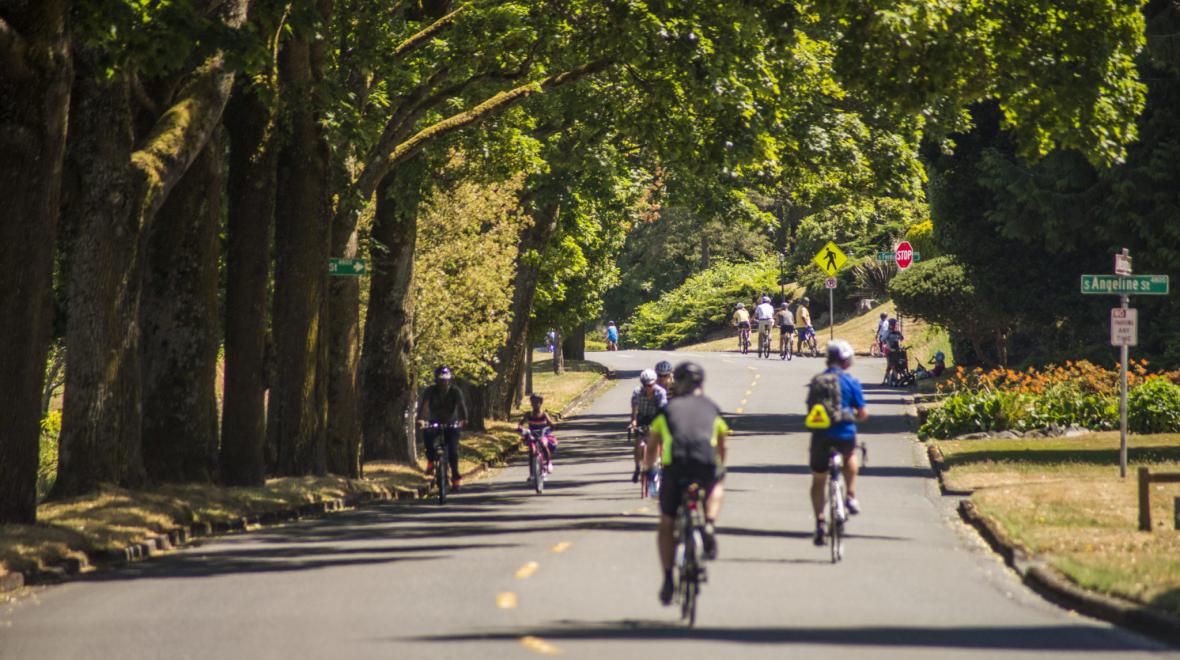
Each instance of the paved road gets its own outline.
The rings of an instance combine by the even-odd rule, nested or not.
[[[699,355],[709,374],[705,389],[734,417],[727,504],[720,523],[720,559],[712,565],[694,630],[678,626],[675,612],[656,603],[659,576],[654,549],[654,505],[638,499],[620,436],[634,375],[664,354],[623,352],[594,357],[620,370],[625,379],[564,428],[557,471],[543,497],[525,489],[523,464],[499,471],[441,507],[427,504],[375,506],[311,521],[218,540],[158,559],[41,591],[0,612],[0,659],[97,658],[314,658],[527,657],[561,653],[571,657],[817,657],[949,658],[1034,657],[1178,657],[1165,647],[1145,638],[1053,607],[1024,589],[954,516],[951,504],[939,495],[915,442],[908,437],[896,394],[872,387],[867,394],[875,418],[862,429],[870,454],[859,493],[865,512],[850,523],[845,562],[835,567],[811,542],[801,388],[819,361],[764,361],[733,355]],[[879,379],[879,362],[855,368],[866,384]]]

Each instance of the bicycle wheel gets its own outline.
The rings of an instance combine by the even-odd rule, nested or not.
[[[690,626],[695,622],[696,600],[698,590],[697,575],[698,557],[693,524],[689,513],[686,509],[682,514],[681,533],[681,541],[683,545],[682,561],[679,572],[679,582],[681,601],[681,616]]]
[[[535,493],[539,494],[543,493],[544,487],[543,467],[541,461],[540,453],[534,444],[531,450],[530,467],[530,471],[533,478]]]
[[[441,505],[445,503],[449,484],[448,481],[448,451],[445,441],[440,443],[436,468],[436,479],[438,490],[438,503]]]
[[[842,559],[843,529],[844,522],[843,499],[843,489],[841,481],[837,478],[831,480],[831,484],[829,500],[830,506],[830,535],[831,557],[832,563],[837,563]]]

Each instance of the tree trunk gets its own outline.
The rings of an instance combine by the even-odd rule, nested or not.
[[[585,353],[586,331],[585,325],[579,324],[575,329],[566,336],[562,344],[563,357],[572,360],[585,360]]]
[[[127,82],[121,77],[100,83],[98,73],[81,57],[70,109],[70,137],[68,143],[68,168],[76,189],[63,210],[76,230],[76,238],[69,250],[67,360],[59,459],[59,474],[54,487],[55,497],[88,493],[104,482],[135,486],[142,482],[140,365],[138,309],[141,278],[138,266],[140,233],[132,211],[130,162],[133,142]]]
[[[0,50],[0,188],[3,192],[5,213],[0,214],[0,260],[5,266],[0,274],[0,372],[0,463],[0,523],[35,523],[42,389],[45,373],[51,315],[52,274],[56,231],[59,212],[72,68],[65,26],[69,3],[64,0],[46,0],[28,3],[3,3],[3,14],[16,36]]]
[[[516,388],[524,376],[524,366],[528,349],[529,323],[540,271],[539,259],[519,259],[513,286],[512,317],[505,342],[498,351],[496,362],[499,366],[496,377],[489,386],[489,411],[495,419],[507,419],[516,403]],[[533,214],[533,222],[521,232],[519,253],[522,257],[530,253],[541,254],[556,232],[560,206],[555,202],[543,207]]]
[[[220,468],[222,483],[237,486],[263,485],[265,476],[265,405],[267,340],[266,336],[267,300],[271,238],[275,201],[276,174],[271,113],[252,87],[243,84],[237,90],[226,111],[226,123],[230,140],[228,239],[226,267],[225,372]]]
[[[458,384],[462,388],[468,412],[468,422],[466,429],[479,432],[486,432],[486,387],[459,380]]]
[[[557,375],[564,373],[564,357],[561,333],[556,331],[554,342],[552,358],[553,362],[553,372]]]
[[[530,395],[534,392],[533,379],[533,372],[534,352],[531,346],[526,351],[526,362],[524,370],[524,377],[523,381],[524,385],[524,395]]]
[[[360,476],[362,433],[360,421],[359,380],[360,351],[359,294],[359,278],[351,277],[330,277],[329,294],[329,366],[327,452],[329,472],[356,478]],[[338,214],[333,224],[331,256],[355,258],[358,252],[357,213],[350,210]]]
[[[140,323],[142,333],[143,439],[144,465],[151,480],[169,482],[211,482],[215,475],[218,427],[216,389],[219,334],[218,311],[218,262],[220,247],[218,239],[225,178],[222,136],[220,129],[211,136],[208,145],[174,189],[145,236],[145,264]]]
[[[419,199],[417,194],[403,194],[400,199],[395,196],[414,186],[393,186],[393,176],[387,178],[378,191],[376,211],[372,232],[370,290],[361,362],[364,453],[366,459],[392,459],[408,465],[417,463],[417,452],[411,417],[416,398],[415,377],[411,364],[413,305],[411,291],[414,253],[417,235],[417,212]]]
[[[314,103],[317,60],[307,36],[298,31],[283,45],[278,62],[283,95],[289,105],[285,141],[278,154],[277,193],[275,215],[276,262],[273,324],[278,376],[269,400],[267,431],[277,449],[276,472],[286,475],[325,474],[326,466],[327,378],[324,367],[327,345],[325,328],[330,209],[327,191],[329,151]]]

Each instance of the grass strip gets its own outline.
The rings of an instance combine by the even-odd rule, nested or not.
[[[83,496],[40,504],[37,525],[0,525],[0,578],[8,571],[30,574],[42,573],[72,560],[84,563],[88,554],[118,550],[180,527],[201,523],[227,523],[254,516],[365,493],[389,496],[399,491],[415,492],[429,482],[422,470],[388,461],[371,461],[364,464],[364,479],[349,479],[337,476],[276,478],[259,487],[244,488],[209,485],[165,485],[139,491],[111,487]],[[567,361],[565,374],[553,375],[548,363],[534,364],[534,389],[546,397],[546,408],[556,413],[604,377],[605,370],[597,364],[579,361]],[[513,422],[487,422],[487,432],[464,432],[461,442],[460,469],[463,473],[496,461],[520,442]]]
[[[1173,529],[1175,497],[1180,497],[1180,484],[1152,484],[1152,498],[1153,532],[1138,532],[1137,467],[1147,466],[1154,472],[1180,472],[1180,434],[1135,436],[1130,439],[1128,478],[1118,477],[1118,434],[1107,432],[1069,438],[938,441],[948,469],[943,478],[949,489],[974,491],[971,497],[980,512],[992,519],[1016,542],[1082,587],[1120,597],[1180,615],[1180,531]]]

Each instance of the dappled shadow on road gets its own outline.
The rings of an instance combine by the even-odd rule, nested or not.
[[[389,638],[389,642],[419,641],[449,643],[460,642],[485,643],[490,640],[517,640],[523,637],[538,637],[550,642],[603,641],[698,641],[740,644],[818,645],[928,649],[976,649],[998,651],[1070,651],[1094,653],[1142,648],[1125,636],[1110,634],[1102,628],[1075,624],[1030,626],[850,626],[815,627],[801,626],[699,627],[689,628],[664,621],[644,621],[630,620],[593,622],[564,620],[545,627],[526,627],[459,635],[422,636],[411,638]]]

